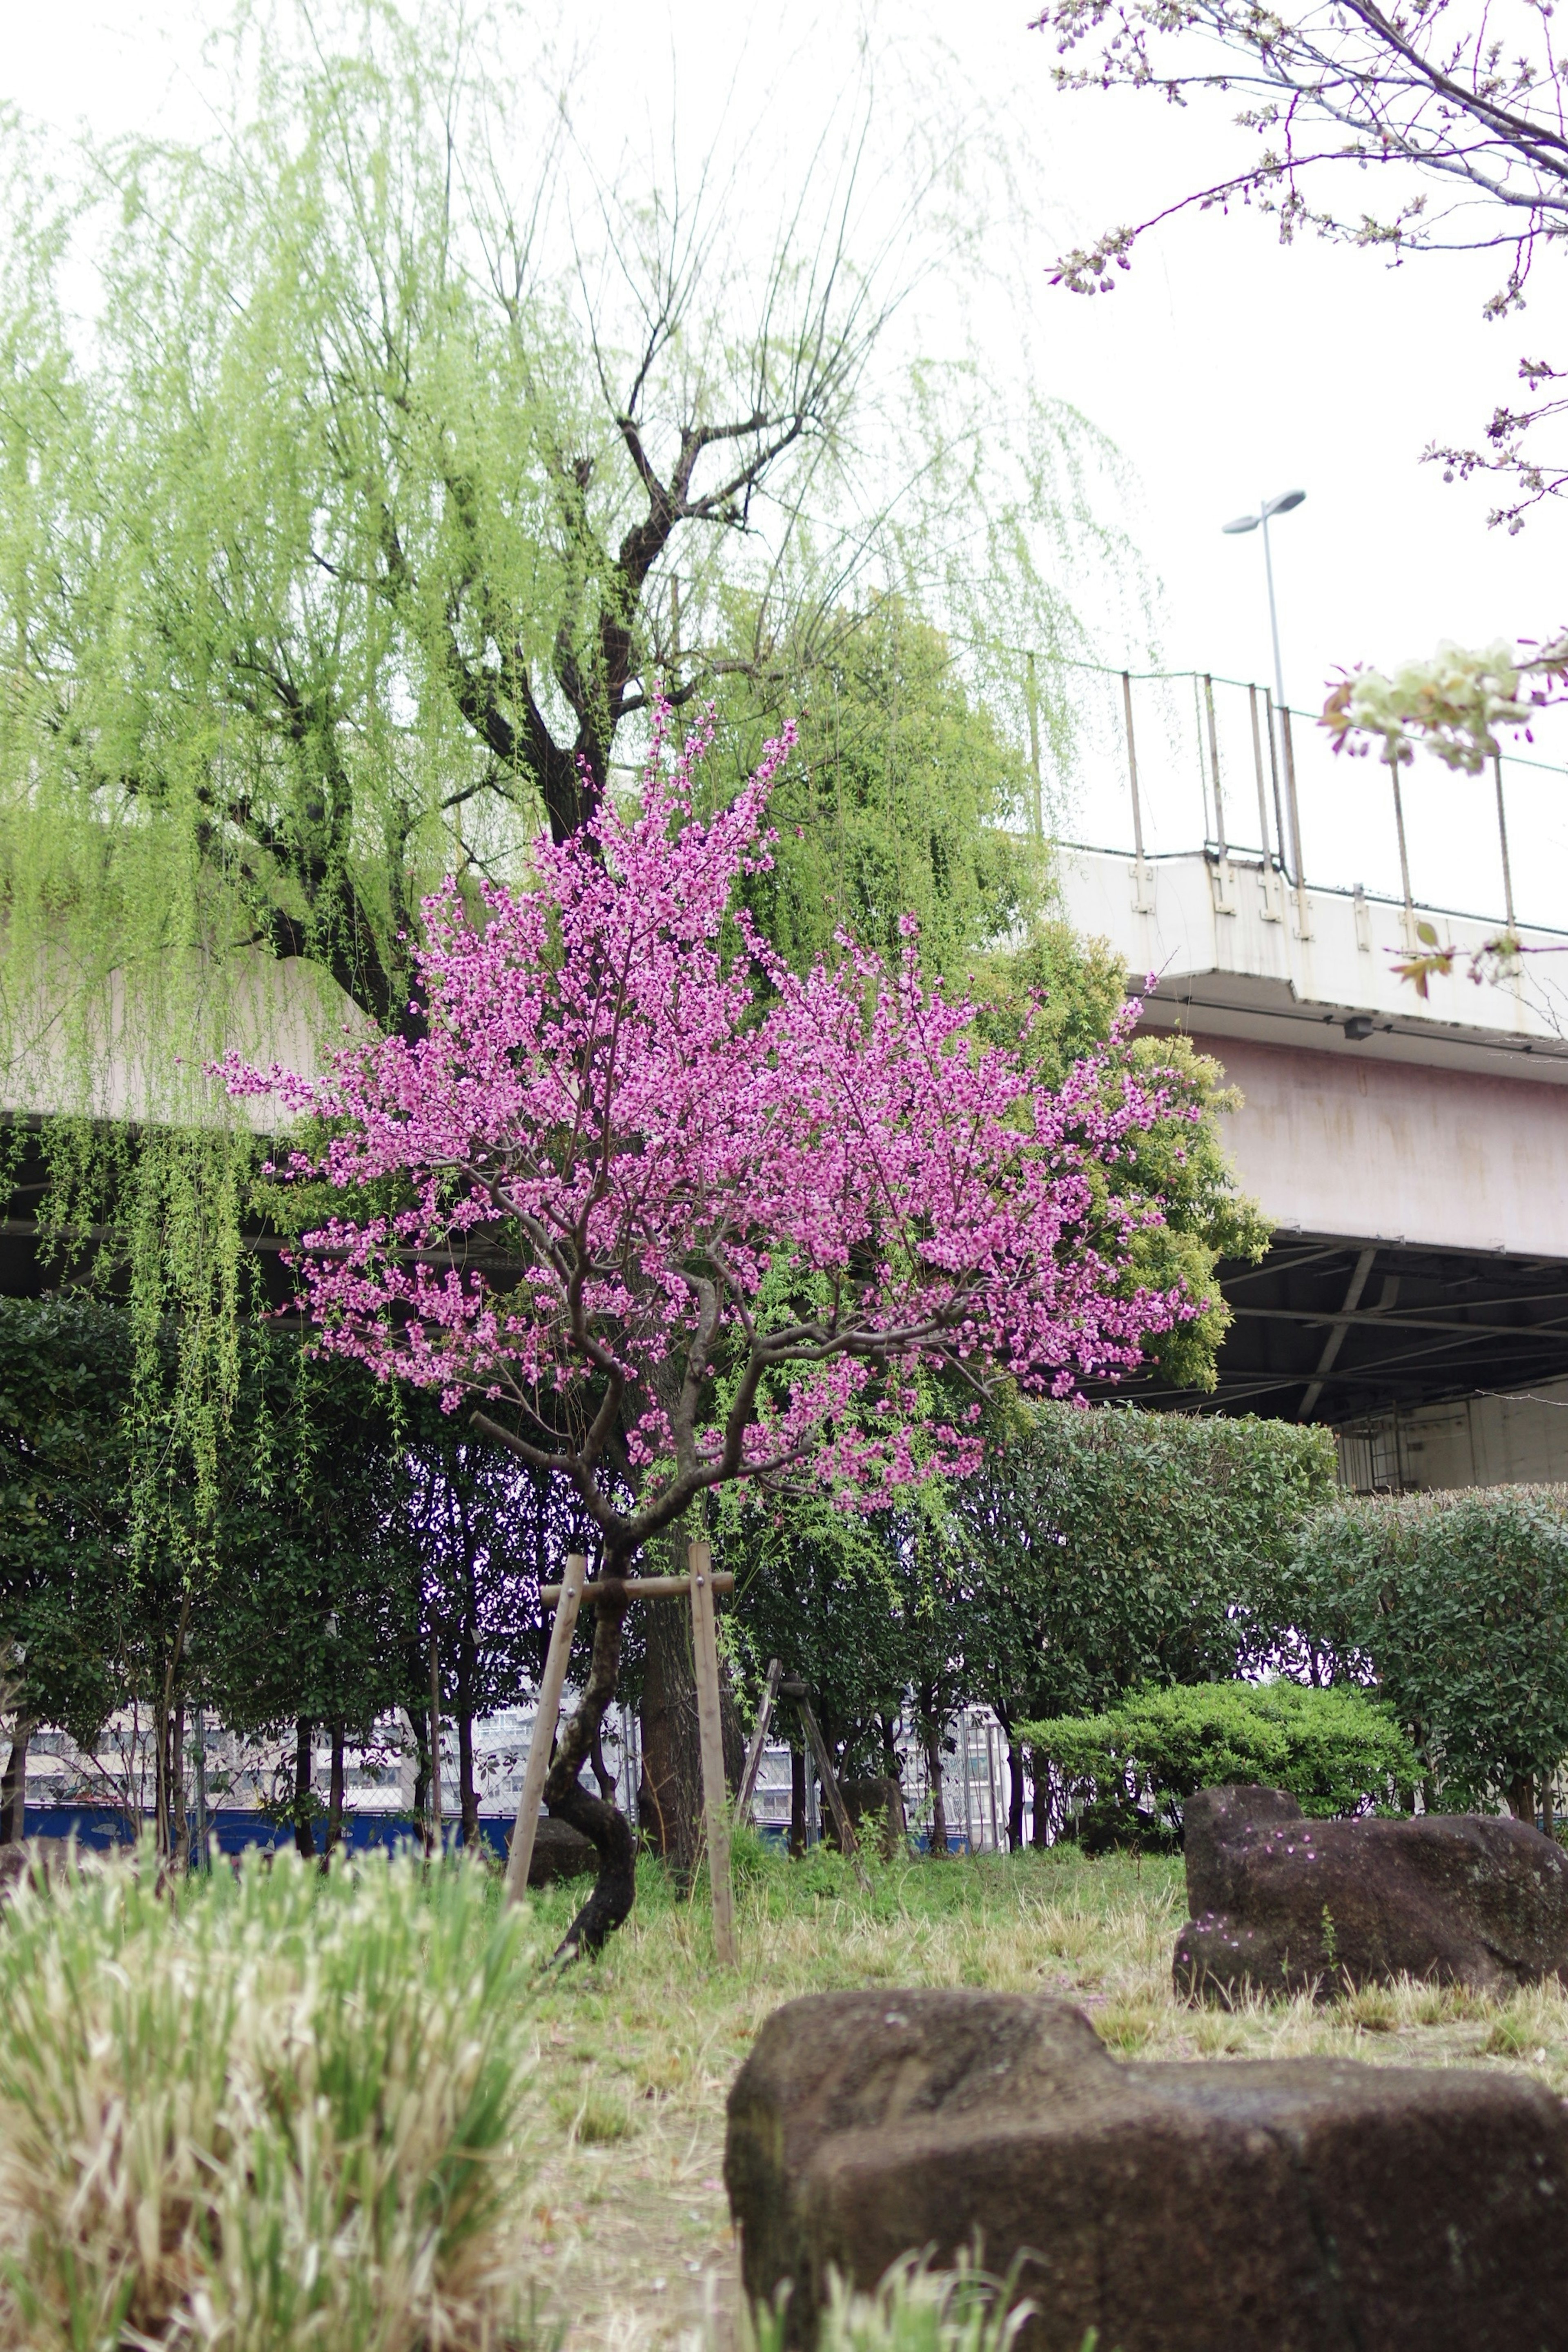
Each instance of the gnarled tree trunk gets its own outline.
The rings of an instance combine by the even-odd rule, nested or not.
[[[555,1952],[558,1961],[598,1952],[608,1937],[629,1915],[635,1900],[636,1847],[630,1824],[613,1804],[583,1788],[578,1776],[590,1759],[605,1712],[617,1689],[626,1601],[606,1599],[593,1609],[594,1629],[588,1679],[577,1710],[561,1730],[555,1753],[544,1787],[544,1800],[550,1814],[579,1830],[593,1843],[599,1861],[594,1886]],[[605,1575],[625,1574],[624,1562],[608,1562]]]

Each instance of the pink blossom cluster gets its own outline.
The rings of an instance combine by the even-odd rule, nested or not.
[[[1076,1066],[1059,1092],[1038,1084],[1023,1057],[978,1042],[972,1006],[923,982],[910,922],[896,968],[843,940],[841,958],[796,975],[778,960],[733,902],[742,873],[768,863],[768,795],[794,738],[774,741],[735,802],[704,823],[694,814],[695,781],[711,722],[675,750],[664,713],[637,812],[605,806],[584,835],[536,847],[536,887],[487,887],[479,922],[452,883],[427,901],[417,971],[426,1033],[346,1046],[319,1080],[223,1065],[228,1086],[329,1123],[324,1160],[291,1153],[286,1173],[328,1180],[347,1196],[342,1212],[306,1237],[299,1258],[321,1347],[441,1391],[503,1406],[517,1452],[569,1475],[598,1510],[614,1483],[678,1501],[726,1478],[805,1472],[865,1506],[935,1467],[962,1474],[977,1460],[979,1395],[997,1374],[1058,1397],[1139,1361],[1139,1339],[1194,1311],[1184,1294],[1127,1286],[1132,1234],[1161,1211],[1129,1190],[1131,1146],[1172,1103],[1129,1066],[1131,1004],[1103,1052]],[[937,1423],[921,1415],[921,1370],[948,1371],[968,1403]]]

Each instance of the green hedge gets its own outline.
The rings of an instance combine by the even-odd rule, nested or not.
[[[1390,1497],[1348,1497],[1316,1515],[1298,1544],[1291,1605],[1295,1620],[1331,1674],[1364,1681],[1369,1675],[1419,1748],[1436,1798],[1448,1808],[1488,1804],[1505,1795],[1527,1809],[1533,1800],[1527,1785],[1554,1772],[1568,1754],[1568,1485],[1508,1486]]]
[[[1356,1688],[1313,1689],[1286,1680],[1259,1685],[1234,1682],[1143,1689],[1099,1716],[1049,1719],[1024,1727],[1024,1737],[1055,1765],[1070,1790],[1080,1833],[1089,1843],[1173,1840],[1184,1799],[1200,1787],[1254,1782],[1288,1790],[1310,1815],[1352,1814],[1406,1792],[1420,1771],[1415,1754],[1387,1710]]]
[[[962,1597],[956,1630],[976,1667],[972,1687],[1011,1719],[1092,1713],[1146,1684],[1222,1682],[1272,1660],[1289,1620],[1281,1604],[1301,1528],[1334,1494],[1335,1454],[1325,1429],[1247,1417],[1196,1417],[1117,1406],[1085,1409],[1049,1404],[1020,1410],[998,1434],[978,1474],[952,1485],[950,1513]]]

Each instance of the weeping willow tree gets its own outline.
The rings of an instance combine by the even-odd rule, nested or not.
[[[937,657],[903,614],[926,606],[967,645],[971,689],[1020,668],[987,656],[984,634],[1050,651],[1074,634],[1055,558],[1093,538],[1098,444],[1067,415],[1036,407],[1008,443],[966,379],[911,363],[887,342],[911,275],[984,231],[939,225],[913,260],[916,228],[940,213],[953,133],[938,116],[887,138],[866,87],[848,93],[790,189],[747,208],[741,169],[599,171],[548,56],[509,80],[521,17],[472,40],[455,11],[374,4],[342,15],[243,9],[213,57],[215,133],[199,146],[138,139],[60,158],[10,123],[0,336],[0,1049],[12,1108],[52,1112],[47,1215],[56,1230],[113,1222],[139,1263],[151,1239],[187,1310],[235,1286],[234,1215],[227,1251],[175,1238],[189,1199],[243,1202],[247,1149],[200,1075],[216,1045],[279,1041],[304,1057],[347,1016],[410,1027],[409,953],[422,893],[444,873],[515,875],[540,824],[568,833],[637,757],[654,681],[679,704],[719,692],[740,735],[787,689],[825,726],[845,668],[894,678],[879,824],[889,839],[931,839],[931,796],[949,793],[942,840],[973,826],[974,790],[922,728],[921,682],[897,709],[900,670]],[[1007,911],[988,884],[962,919],[984,927]],[[106,1147],[105,1129],[128,1121],[159,1145]],[[992,727],[1008,791],[1018,762]]]
[[[147,138],[58,153],[9,121],[0,269],[0,1051],[5,1175],[58,1263],[126,1291],[137,1339],[141,1540],[179,1547],[194,1590],[215,1570],[218,1457],[240,1378],[239,1328],[275,1266],[258,1144],[202,1074],[225,1046],[306,1066],[349,1023],[416,1031],[410,962],[422,895],[442,877],[515,878],[542,827],[561,839],[636,769],[656,688],[683,707],[713,699],[738,773],[758,731],[785,710],[802,719],[804,756],[781,803],[786,846],[764,919],[791,955],[809,955],[847,919],[878,939],[913,904],[944,966],[1037,929],[1048,897],[1037,776],[1068,756],[1071,715],[1053,658],[1083,646],[1062,579],[1127,569],[1130,551],[1101,520],[1115,464],[1081,418],[1031,396],[1013,412],[963,360],[925,363],[896,330],[921,270],[968,267],[986,228],[973,203],[949,206],[961,140],[936,90],[924,115],[879,110],[868,79],[845,92],[810,150],[759,173],[757,140],[731,123],[692,170],[666,156],[600,169],[589,109],[510,13],[470,33],[458,11],[381,0],[332,14],[244,7],[211,56],[212,135],[196,145]]]

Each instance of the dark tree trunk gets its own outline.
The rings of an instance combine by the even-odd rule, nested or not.
[[[3,1779],[0,1782],[0,1844],[23,1843],[26,1835],[25,1810],[26,1758],[34,1727],[29,1720],[18,1715]]]
[[[171,1822],[171,1853],[179,1869],[188,1868],[190,1851],[185,1769],[184,1739],[185,1706],[183,1694],[175,1706],[171,1726],[170,1746]]]
[[[1050,1766],[1046,1757],[1037,1748],[1031,1750],[1031,1770],[1034,1792],[1034,1806],[1032,1843],[1037,1849],[1044,1850],[1049,1843],[1051,1801]]]
[[[689,1888],[701,1853],[703,1822],[700,1730],[689,1606],[677,1598],[647,1603],[642,1730],[642,1776],[638,1809],[643,1835],[650,1846],[668,1863],[678,1887]],[[666,1573],[684,1573],[686,1550],[684,1523],[678,1523]]]
[[[330,1857],[342,1843],[343,1832],[344,1800],[344,1727],[341,1721],[334,1721],[331,1727],[331,1755],[328,1812],[326,1828],[324,1859]]]
[[[1511,1782],[1509,1792],[1510,1806],[1515,1817],[1532,1827],[1536,1821],[1535,1784],[1532,1778],[1527,1775],[1520,1775]]]
[[[950,1853],[943,1789],[942,1749],[940,1727],[928,1720],[925,1735],[925,1753],[932,1802],[930,1851],[932,1855],[946,1855]]]
[[[416,1771],[413,1808],[421,1840],[426,1853],[430,1851],[429,1833],[430,1760],[429,1717],[427,1706],[409,1706],[407,1711],[416,1743]]]
[[[593,1611],[594,1631],[587,1683],[576,1713],[560,1730],[555,1755],[544,1788],[545,1803],[552,1818],[563,1820],[589,1838],[599,1858],[595,1885],[554,1955],[559,1961],[595,1953],[632,1911],[636,1890],[636,1846],[629,1822],[614,1805],[583,1789],[579,1779],[617,1687],[625,1606],[606,1600]],[[670,1604],[653,1603],[653,1614],[678,1613]],[[605,1574],[626,1573],[622,1562],[608,1561]]]
[[[1010,1851],[1018,1852],[1023,1848],[1025,1799],[1023,1751],[1016,1740],[1008,1734],[1006,1750],[1008,1779],[1007,1835]]]
[[[473,1716],[465,1704],[457,1719],[459,1776],[459,1801],[462,1844],[466,1852],[477,1851],[480,1841],[478,1799],[474,1775]]]
[[[303,1856],[314,1859],[315,1850],[311,1810],[311,1777],[313,1723],[310,1719],[302,1717],[297,1720],[293,1797],[293,1820],[296,1849]]]
[[[647,1604],[642,1722],[642,1772],[637,1808],[645,1841],[669,1863],[677,1885],[688,1888],[703,1854],[705,1843],[699,1712],[690,1606],[685,1600],[669,1599]],[[725,1778],[731,1795],[738,1792],[747,1747],[726,1662],[720,1654],[720,1714]],[[655,1571],[681,1577],[688,1573],[689,1523],[683,1517],[657,1540],[666,1563]]]
[[[793,1858],[801,1858],[805,1854],[807,1843],[807,1828],[806,1760],[803,1749],[797,1745],[791,1745],[791,1817],[787,1850]]]

